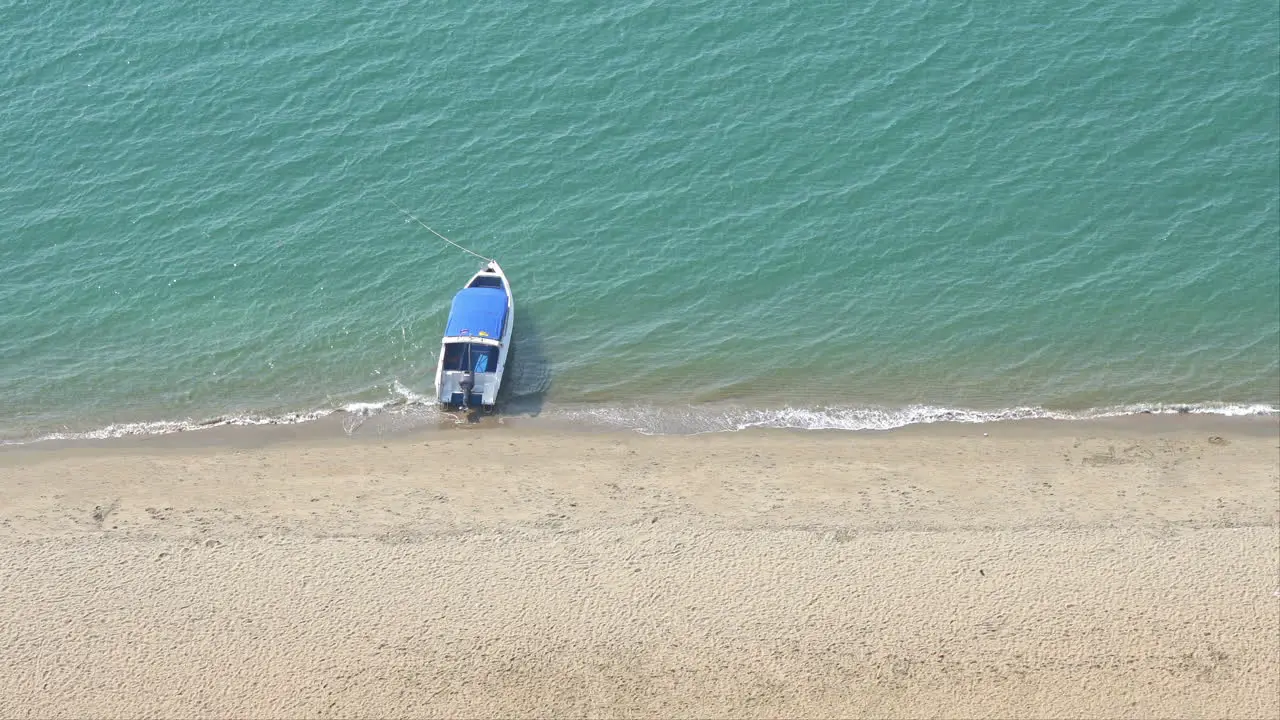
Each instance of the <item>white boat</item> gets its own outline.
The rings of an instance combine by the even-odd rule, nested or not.
[[[442,341],[435,381],[436,393],[439,403],[452,408],[481,406],[489,410],[495,406],[509,352],[514,316],[513,298],[509,282],[497,262],[490,259],[454,298]]]

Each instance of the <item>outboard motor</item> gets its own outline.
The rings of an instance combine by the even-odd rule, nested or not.
[[[459,385],[461,389],[463,397],[463,408],[469,409],[469,405],[474,384],[474,372],[470,371],[465,371],[459,381]]]

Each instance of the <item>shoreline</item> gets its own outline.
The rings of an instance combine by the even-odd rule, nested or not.
[[[639,428],[588,422],[564,417],[521,414],[465,417],[461,414],[444,414],[431,407],[425,414],[336,410],[317,416],[313,413],[297,413],[306,419],[243,424],[216,422],[222,418],[197,422],[172,430],[142,432],[96,437],[96,431],[59,436],[0,442],[0,454],[36,449],[52,452],[70,448],[126,448],[136,444],[147,446],[203,447],[224,444],[258,447],[282,442],[317,441],[340,438],[407,437],[420,433],[485,430],[580,434],[635,434],[660,437],[683,437],[764,432],[832,433],[860,436],[893,433],[967,434],[979,428],[979,432],[1060,432],[1076,427],[1096,427],[1122,432],[1240,432],[1265,435],[1280,427],[1280,411],[1248,414],[1223,414],[1212,412],[1136,411],[1090,417],[1040,417],[982,420],[930,420],[883,428],[799,427],[766,425],[693,431],[657,432]]]

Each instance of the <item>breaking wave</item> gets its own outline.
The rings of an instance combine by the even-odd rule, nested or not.
[[[52,440],[101,440],[117,438],[153,436],[231,426],[273,426],[305,423],[336,415],[343,416],[342,427],[350,435],[370,417],[391,413],[422,415],[439,413],[431,398],[408,389],[396,381],[391,385],[391,397],[383,401],[365,401],[349,402],[336,407],[268,414],[261,413],[223,414],[204,419],[187,419],[112,423],[102,427],[85,431],[54,431],[23,439],[0,439],[0,445],[13,445]]]
[[[991,423],[1028,420],[1087,420],[1148,414],[1157,415],[1195,414],[1231,417],[1280,415],[1279,407],[1267,404],[1204,403],[1192,404],[1141,404],[1116,406],[1077,411],[1061,411],[1029,406],[995,410],[983,410],[922,405],[893,408],[882,407],[758,408],[711,405],[663,406],[553,406],[531,411],[513,402],[502,415],[535,423],[543,421],[600,430],[624,430],[653,435],[682,435],[739,431],[757,428],[814,430],[881,431],[916,425],[943,423]],[[296,425],[340,414],[344,432],[352,434],[371,418],[407,421],[408,427],[447,420],[464,422],[441,411],[430,396],[419,394],[396,382],[391,387],[391,397],[384,401],[350,402],[336,407],[276,414],[231,414],[200,420],[191,419],[117,423],[84,432],[62,431],[16,440],[0,440],[2,446],[50,440],[90,440],[159,435],[231,426]]]
[[[1182,414],[1233,416],[1272,416],[1280,414],[1280,408],[1265,404],[1202,403],[1198,404],[1160,404],[1119,406],[1074,412],[1056,411],[1038,407],[1020,407],[997,410],[981,410],[920,405],[892,408],[871,407],[781,408],[768,409],[731,407],[715,408],[694,406],[682,407],[577,408],[561,410],[558,414],[567,420],[621,429],[629,429],[648,434],[690,434],[737,431],[755,428],[862,431],[895,429],[913,425],[940,423],[988,423],[1025,420],[1087,420],[1145,414],[1167,415]]]

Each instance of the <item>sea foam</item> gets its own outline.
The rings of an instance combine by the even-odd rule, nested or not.
[[[1262,403],[1218,403],[1172,404],[1137,404],[1068,411],[1031,406],[989,410],[922,405],[883,407],[756,408],[709,405],[663,406],[548,406],[535,413],[515,411],[498,415],[535,423],[542,421],[580,426],[584,430],[627,430],[650,435],[691,435],[763,428],[807,430],[884,431],[916,425],[944,423],[972,424],[1032,420],[1079,421],[1139,415],[1213,415],[1227,417],[1280,416],[1279,407]],[[89,440],[160,435],[231,426],[262,426],[299,424],[341,414],[343,431],[353,435],[368,419],[408,420],[411,427],[435,422],[462,423],[463,417],[439,409],[431,398],[396,383],[392,385],[393,398],[379,402],[351,402],[330,408],[272,414],[227,414],[201,420],[187,419],[116,423],[80,432],[68,430],[46,433],[33,438],[0,441],[8,445],[47,440]]]

